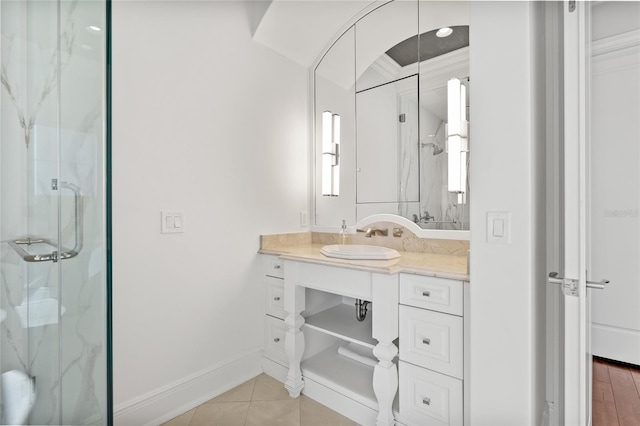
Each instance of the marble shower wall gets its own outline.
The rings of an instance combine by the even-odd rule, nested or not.
[[[434,217],[433,221],[449,221],[456,220],[457,224],[429,224],[421,223],[420,226],[427,229],[443,229],[447,230],[462,229],[468,229],[469,217],[468,203],[458,205],[457,200],[457,195],[448,192],[447,183],[448,178],[447,153],[444,151],[446,138],[445,131],[445,121],[426,108],[420,107],[420,138],[421,142],[420,157],[420,169],[421,177],[419,217],[424,217],[426,212]],[[423,145],[432,142],[444,150],[440,153],[434,156],[434,147]]]
[[[15,1],[0,3],[2,92],[0,102],[0,306],[8,315],[0,328],[0,368],[3,373],[16,368],[35,378],[37,398],[29,420],[30,424],[106,424],[106,381],[104,147],[105,5],[101,2],[61,1]],[[51,182],[54,178],[77,185],[82,190],[83,247],[78,256],[58,262],[27,263],[6,242],[19,238],[38,237],[59,241],[60,247],[74,247],[76,231],[73,193],[67,189],[51,190]],[[42,252],[55,250],[40,244]],[[91,24],[101,30],[90,30]]]

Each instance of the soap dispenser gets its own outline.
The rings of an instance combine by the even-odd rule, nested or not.
[[[340,233],[339,231],[338,241],[340,245],[345,245],[349,243],[349,237],[347,231],[346,220],[342,220],[342,227]]]

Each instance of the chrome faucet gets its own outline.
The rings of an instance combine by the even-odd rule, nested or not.
[[[427,223],[435,221],[435,216],[430,215],[428,211],[424,211],[424,216],[417,217],[419,216],[417,214],[413,214],[413,221],[418,224],[422,222]]]
[[[371,238],[373,234],[374,235],[384,236],[388,236],[388,229],[367,228],[366,230],[358,229],[357,228],[357,232],[362,232],[366,234],[364,236],[367,238]]]

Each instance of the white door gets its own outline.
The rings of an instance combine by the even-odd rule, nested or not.
[[[590,350],[590,289],[587,285],[587,254],[588,234],[587,195],[589,121],[590,43],[590,2],[569,1],[564,3],[563,19],[564,35],[564,119],[563,186],[562,202],[563,206],[562,241],[563,252],[562,279],[558,279],[562,287],[564,336],[563,365],[561,370],[563,374],[563,424],[570,426],[589,425],[591,421],[591,372],[592,366]]]
[[[638,208],[640,200],[639,182],[640,134],[640,30],[618,13],[620,5],[608,9],[607,2],[588,2],[570,1],[563,4],[563,75],[564,127],[562,161],[561,225],[558,232],[561,242],[559,252],[560,277],[549,281],[562,284],[561,305],[557,311],[560,319],[558,367],[555,371],[561,382],[550,393],[560,396],[549,399],[559,402],[553,424],[591,425],[592,348],[595,354],[637,364],[640,357],[640,313],[637,308],[640,295],[639,277],[640,229]],[[602,15],[618,24],[623,23],[634,30],[626,29],[602,42],[592,42],[591,27],[603,33],[602,20],[592,20]],[[605,318],[611,320],[609,324],[603,324]],[[618,322],[617,330],[610,325]],[[610,284],[604,277],[613,279]]]

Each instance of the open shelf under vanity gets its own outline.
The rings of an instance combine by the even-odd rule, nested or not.
[[[301,368],[305,378],[312,380],[337,392],[374,410],[378,410],[378,405],[373,388],[373,376],[374,368],[341,355],[338,352],[339,345],[335,345],[306,360],[301,363]]]
[[[356,313],[354,304],[341,303],[337,305],[317,313],[306,318],[304,327],[310,328],[368,348],[373,349],[378,342],[372,336],[372,314],[371,309],[362,323],[356,319]]]

